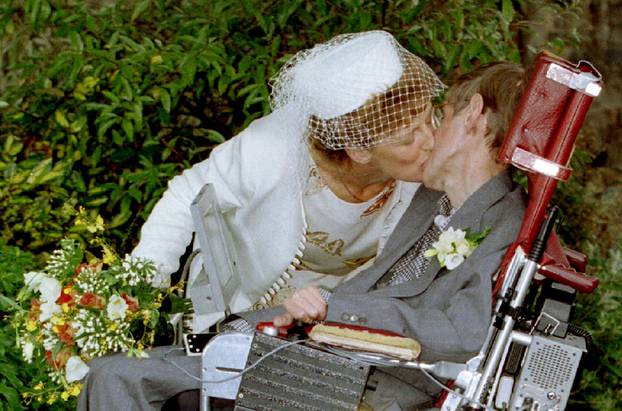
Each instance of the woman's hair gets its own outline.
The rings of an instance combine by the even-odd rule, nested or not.
[[[468,105],[472,96],[478,93],[483,97],[484,111],[487,116],[489,130],[491,133],[490,148],[495,149],[501,146],[527,82],[527,74],[525,69],[519,64],[504,62],[499,62],[480,67],[473,71],[460,76],[447,92],[446,102],[453,106],[455,112],[462,110]]]

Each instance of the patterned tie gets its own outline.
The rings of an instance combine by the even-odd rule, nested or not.
[[[426,270],[430,263],[430,259],[424,256],[424,252],[439,238],[441,231],[448,225],[452,210],[451,204],[447,195],[443,195],[438,202],[438,208],[439,212],[434,221],[422,236],[413,245],[410,250],[397,261],[378,282],[378,288],[397,285],[409,281],[420,278]]]

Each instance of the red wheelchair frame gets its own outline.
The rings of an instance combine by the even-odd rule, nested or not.
[[[566,331],[555,333],[560,324],[569,325],[568,318],[558,319],[542,310],[546,305],[568,307],[568,313],[574,300],[574,290],[585,293],[592,293],[598,285],[598,279],[584,275],[587,259],[585,255],[562,247],[553,230],[555,212],[549,206],[558,182],[567,180],[572,172],[568,166],[576,138],[593,99],[601,90],[601,76],[591,64],[583,61],[576,66],[549,53],[540,53],[535,60],[530,79],[498,155],[499,160],[525,171],[527,175],[529,199],[523,223],[516,240],[505,255],[493,288],[493,294],[496,301],[493,321],[487,338],[480,352],[458,377],[456,384],[460,393],[453,393],[442,399],[442,410],[497,408],[528,409],[565,409],[581,355],[585,350],[584,333],[569,337]],[[525,314],[535,298],[529,296],[535,285],[540,287],[539,292],[544,295],[542,284],[547,284],[549,292],[552,284],[561,284],[571,287],[563,291],[569,300],[539,297],[542,303],[536,306],[540,312],[535,322]],[[549,321],[546,327],[539,327],[540,323]],[[550,317],[541,321],[543,313]]]

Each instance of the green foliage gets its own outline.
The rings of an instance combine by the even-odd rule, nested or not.
[[[606,410],[622,409],[622,327],[620,327],[620,318],[622,318],[622,279],[619,275],[622,271],[622,241],[603,255],[605,256],[590,259],[591,273],[600,279],[600,286],[594,294],[580,298],[577,308],[577,323],[592,333],[596,347],[596,351],[590,355],[591,361],[584,361],[587,368],[584,372],[580,381],[577,394],[572,398],[572,403],[576,408]],[[599,256],[603,253],[595,243],[587,241],[583,243],[583,250],[591,256]]]
[[[0,323],[0,368],[2,372],[0,376],[0,410],[17,410],[22,409],[20,395],[24,388],[24,384],[31,380],[33,376],[38,374],[38,369],[34,365],[24,364],[21,358],[21,350],[17,347],[15,331],[10,325],[8,319],[4,314],[11,313],[17,308],[14,299],[18,289],[23,286],[23,273],[33,268],[34,264],[34,255],[21,251],[16,247],[6,245],[0,242],[0,312],[4,313]]]

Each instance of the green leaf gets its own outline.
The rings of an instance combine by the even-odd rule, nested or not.
[[[171,99],[170,95],[166,89],[162,88],[159,89],[160,96],[160,100],[164,109],[167,113],[170,113],[171,107]]]
[[[132,100],[134,95],[132,86],[129,82],[126,77],[121,75],[122,76],[118,76],[120,82],[123,87],[123,93],[122,97],[127,100],[130,101]]]
[[[84,44],[81,38],[79,33],[74,31],[70,35],[72,46],[76,50],[81,53],[82,52],[84,48]]]
[[[128,141],[133,142],[134,140],[134,128],[131,121],[127,119],[123,119],[121,126],[127,137]]]
[[[103,196],[105,197],[101,197],[90,200],[85,203],[86,206],[90,208],[96,208],[108,202],[109,200],[107,196]]]
[[[38,23],[38,19],[41,8],[41,5],[42,1],[40,0],[31,0],[27,2],[30,4],[30,20],[32,27],[36,27]]]
[[[99,125],[97,129],[97,137],[99,141],[102,141],[105,134],[108,130],[111,127],[115,124],[118,123],[119,119],[117,118],[114,118],[107,120]]]
[[[131,17],[131,22],[133,22],[144,12],[148,9],[150,1],[148,0],[143,0],[136,4]]]
[[[193,83],[196,71],[196,62],[194,56],[190,56],[182,62],[180,69],[182,75],[181,79],[181,83],[185,85],[189,85]]]
[[[120,99],[116,95],[109,91],[105,90],[101,92],[111,101],[116,104],[118,104],[120,103]]]
[[[514,9],[512,4],[512,0],[502,0],[502,15],[504,19],[506,22],[510,22],[513,20],[514,16]]]
[[[206,131],[208,132],[208,138],[209,140],[219,144],[224,142],[225,138],[222,134],[215,130],[211,129],[210,129]]]
[[[63,112],[59,110],[56,110],[54,114],[55,114],[55,119],[58,124],[62,127],[64,128],[68,128],[69,127],[69,123]]]
[[[135,128],[139,130],[142,129],[143,125],[143,105],[141,101],[136,99],[133,105],[133,112],[134,116]]]
[[[136,187],[132,187],[128,190],[128,194],[133,198],[139,203],[142,201],[142,193]]]
[[[6,400],[13,410],[21,408],[19,396],[15,388],[6,386],[5,384],[0,383],[0,393],[4,396]]]
[[[12,311],[17,310],[21,307],[11,298],[6,297],[4,294],[0,294],[0,309],[3,311]]]
[[[42,177],[47,171],[53,159],[49,158],[42,161],[30,172],[28,177],[26,180],[26,184],[36,184],[36,182],[42,178]]]
[[[46,1],[42,1],[39,14],[39,21],[44,23],[47,22],[51,14],[51,8],[50,4]]]

